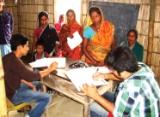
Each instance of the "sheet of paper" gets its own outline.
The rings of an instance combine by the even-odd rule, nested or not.
[[[82,38],[77,31],[74,33],[73,34],[73,38],[67,37],[67,42],[71,50],[72,49],[73,51],[74,48],[81,44],[82,40]]]
[[[50,66],[53,62],[57,62],[58,64],[58,66],[56,67],[61,68],[65,68],[66,64],[66,58],[62,57],[56,57],[52,58],[47,58],[39,59],[33,62],[29,63],[31,66],[31,67],[36,68],[46,67]]]
[[[97,71],[98,68],[98,72],[107,73],[109,72],[108,68],[104,67],[90,67],[88,68],[82,68],[72,69],[68,71],[66,71],[66,74],[68,77],[72,82],[78,91],[80,91],[80,87],[81,88],[83,84],[93,85],[97,86],[102,85],[104,85],[108,82],[104,80],[95,80],[94,81],[93,76]]]

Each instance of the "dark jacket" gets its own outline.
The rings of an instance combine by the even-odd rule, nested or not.
[[[12,16],[9,12],[3,11],[0,13],[0,44],[10,44],[10,40],[12,35],[13,27],[13,20]]]
[[[44,51],[48,53],[51,53],[55,48],[56,41],[59,41],[58,36],[56,30],[52,27],[51,27],[48,25],[41,35],[39,39],[38,40],[42,42],[43,42],[44,47]]]

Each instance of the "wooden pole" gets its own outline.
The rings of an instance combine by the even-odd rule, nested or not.
[[[6,97],[5,89],[4,80],[4,72],[3,71],[2,60],[0,56],[0,117],[7,117],[7,110]],[[0,55],[1,57],[1,52]]]
[[[150,12],[149,23],[149,27],[148,36],[149,34],[148,41],[147,56],[147,64],[151,66],[152,58],[153,47],[154,33],[154,27],[155,15],[156,1],[154,0],[150,0]]]

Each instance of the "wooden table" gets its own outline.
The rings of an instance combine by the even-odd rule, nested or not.
[[[48,78],[44,78],[43,80],[43,84],[44,84],[49,87],[53,89],[58,92],[59,92],[72,99],[82,104],[83,104],[83,116],[86,117],[90,117],[90,113],[89,104],[93,102],[93,100],[86,96],[82,95],[79,94],[79,93],[74,86],[70,80],[62,74],[63,75],[56,74],[58,75],[54,74],[51,74]],[[100,94],[102,94],[107,91],[111,91],[113,86],[111,85],[113,85],[112,81],[109,81],[107,85],[99,87],[98,90]]]

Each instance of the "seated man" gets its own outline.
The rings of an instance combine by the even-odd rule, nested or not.
[[[44,111],[46,106],[48,105],[51,100],[50,94],[49,96],[48,94],[41,92],[35,91],[33,87],[26,85],[26,83],[22,83],[20,82],[24,80],[30,82],[34,81],[39,80],[50,74],[50,73],[56,69],[57,64],[55,63],[51,64],[51,66],[43,70],[44,71],[36,72],[32,71],[26,67],[24,63],[20,60],[21,57],[26,55],[29,49],[28,44],[28,39],[23,36],[19,34],[16,34],[12,36],[11,41],[11,46],[12,52],[7,55],[6,54],[3,58],[4,76],[6,92],[8,99],[9,99],[16,105],[20,103],[27,102],[32,102],[32,101],[36,103],[36,106],[28,113],[30,117],[41,117]],[[34,84],[37,84],[37,82],[33,82],[33,85],[36,87]]]
[[[138,33],[135,29],[131,29],[127,34],[128,41],[129,47],[133,52],[138,62],[139,61],[143,61],[143,53],[144,49],[142,45],[141,44],[137,42],[138,34]]]
[[[129,48],[125,47],[118,47],[110,52],[106,58],[104,62],[112,72],[116,78],[120,80],[121,81],[115,92],[115,94],[110,96],[111,99],[105,98],[98,93],[96,87],[92,86],[84,85],[82,89],[83,92],[90,97],[100,104],[99,106],[93,107],[91,103],[91,117],[106,117],[108,116],[108,112],[112,113],[115,117],[159,117],[160,115],[160,90],[158,85],[154,77],[154,75],[151,69],[146,65],[142,63],[138,64],[132,52]],[[109,80],[111,78],[104,74],[105,78]],[[106,111],[103,110],[105,109]]]

